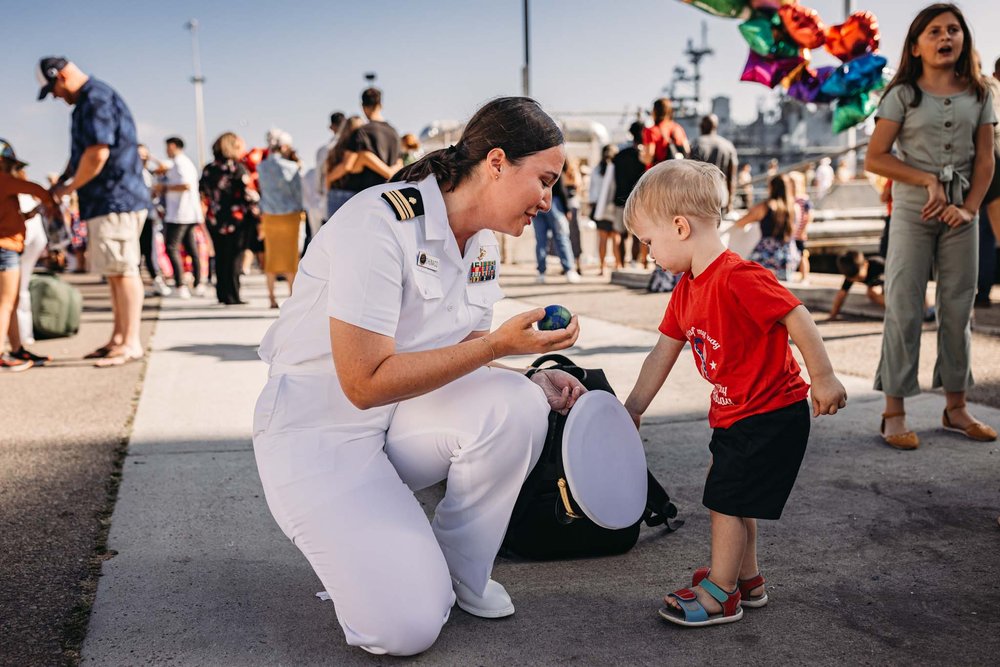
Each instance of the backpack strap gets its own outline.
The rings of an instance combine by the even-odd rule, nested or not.
[[[533,368],[537,368],[546,363],[552,361],[561,366],[576,366],[576,364],[566,357],[562,355],[554,353],[551,353],[540,356],[529,365]]]
[[[675,520],[672,525],[670,521],[677,516],[677,508],[670,500],[669,496],[663,487],[647,468],[647,479],[648,487],[646,508],[641,519],[650,527],[664,525],[667,533],[672,532],[683,526],[685,520]]]
[[[569,373],[585,384],[588,375],[587,370],[579,367],[568,358],[562,355],[553,353],[544,355],[534,360],[526,373],[526,377],[530,378],[536,373],[544,369],[540,367],[547,362],[554,362],[553,369],[557,369]]]

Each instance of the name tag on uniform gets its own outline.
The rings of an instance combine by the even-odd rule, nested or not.
[[[476,261],[471,264],[468,283],[480,283],[496,279],[496,260],[489,261]]]
[[[429,270],[436,273],[439,269],[440,261],[438,258],[428,255],[425,251],[419,251],[417,257],[416,262],[418,266]]]

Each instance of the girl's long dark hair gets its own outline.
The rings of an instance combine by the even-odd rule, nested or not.
[[[789,177],[783,174],[772,177],[769,183],[769,193],[767,205],[771,212],[774,225],[772,236],[786,242],[790,240],[795,212],[795,204],[791,192],[791,185]]]
[[[444,191],[452,191],[467,178],[493,148],[503,149],[508,161],[515,165],[528,156],[564,143],[563,134],[555,122],[534,99],[523,97],[505,97],[490,101],[478,110],[468,122],[459,141],[453,146],[431,152],[419,160],[399,170],[391,180],[417,182],[433,174]]]
[[[978,55],[974,48],[973,39],[966,20],[960,9],[952,3],[936,3],[921,10],[910,25],[903,48],[898,71],[886,89],[886,94],[893,88],[900,85],[906,85],[913,91],[913,99],[910,106],[915,108],[921,104],[922,92],[917,83],[923,72],[923,64],[921,58],[913,56],[912,51],[916,45],[920,36],[931,22],[942,14],[950,12],[956,17],[963,32],[963,47],[956,64],[955,74],[963,81],[967,82],[981,102],[985,98],[987,91],[986,85],[981,75],[981,67]]]

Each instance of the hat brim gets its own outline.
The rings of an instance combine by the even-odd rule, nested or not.
[[[50,82],[43,86],[40,90],[38,95],[37,100],[40,101],[44,99],[53,91],[54,82]]]
[[[22,160],[13,159],[6,157],[2,157],[0,159],[13,165],[14,169],[21,169],[29,165],[29,163],[21,161]]]

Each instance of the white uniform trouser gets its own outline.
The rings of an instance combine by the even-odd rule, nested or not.
[[[24,247],[20,260],[20,266],[21,270],[19,300],[16,313],[20,334],[23,344],[30,344],[34,342],[33,323],[29,285],[36,263],[48,244],[41,217],[37,215],[25,222],[26,229]]]
[[[268,506],[282,530],[304,554],[335,603],[337,616],[348,642],[374,653],[413,655],[429,648],[436,639],[454,604],[452,577],[478,592],[484,591],[522,483],[539,456],[547,430],[548,405],[540,388],[517,372],[484,367],[433,392],[394,405],[362,411],[348,402],[326,359],[325,368],[271,367],[272,376],[259,397],[254,418],[254,451]],[[412,492],[447,479],[447,490],[430,524]]]

